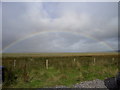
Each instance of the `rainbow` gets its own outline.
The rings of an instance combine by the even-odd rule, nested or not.
[[[15,41],[10,44],[4,48],[3,48],[2,52],[3,52],[13,46],[17,44],[18,43],[19,43],[27,39],[30,39],[31,38],[39,35],[48,33],[52,32],[56,32],[58,31],[41,31],[43,32],[38,32],[32,33]],[[71,31],[67,32],[69,31],[60,31],[58,32],[63,32],[70,33],[77,35],[80,35],[87,38],[101,42],[101,44],[112,50],[114,50],[110,45],[105,42],[101,41],[98,39],[88,34],[80,33]]]

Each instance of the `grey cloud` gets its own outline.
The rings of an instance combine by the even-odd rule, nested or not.
[[[104,51],[104,48],[106,48],[106,50],[109,50],[109,48],[101,44],[101,42],[97,42],[97,41],[76,35],[67,33],[49,33],[45,34],[39,35],[38,36],[27,39],[18,43],[12,47],[7,50],[7,52],[33,52],[90,52],[91,50],[94,51]],[[88,39],[90,41],[95,43],[90,43],[85,40]],[[50,37],[47,37],[48,36]],[[61,37],[63,38],[60,38]],[[59,48],[59,51],[58,50]]]
[[[0,1],[0,53],[2,49],[2,3]]]
[[[51,51],[59,51],[88,51],[92,50],[94,51],[91,47],[96,45],[95,51],[104,50],[110,50],[103,45],[103,47],[99,47],[99,45],[101,45],[100,41],[107,42],[109,42],[109,45],[111,45],[111,47],[116,47],[115,49],[117,48],[116,43],[117,45],[117,35],[118,31],[117,26],[118,26],[117,17],[117,3],[18,3],[18,4],[14,6],[14,3],[10,4],[11,3],[6,3],[4,4],[3,5],[3,15],[5,15],[3,18],[3,47],[5,47],[11,43],[14,42],[19,39],[29,35],[33,33],[42,32],[55,32],[57,33],[45,34],[46,35],[37,37],[33,37],[34,40],[29,40],[15,45],[8,49],[7,51],[11,51],[15,52],[16,51],[21,52],[27,49],[28,52],[34,51],[38,52]],[[97,41],[85,38],[87,36],[89,36],[97,39],[99,42]],[[113,44],[112,40],[114,39],[116,40]],[[71,33],[77,33],[75,34],[69,34]],[[81,37],[81,35],[83,36],[85,37]]]

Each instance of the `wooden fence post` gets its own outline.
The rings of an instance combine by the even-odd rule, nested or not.
[[[75,57],[74,59],[74,63],[76,61]]]
[[[48,69],[48,58],[46,61],[46,69]]]
[[[114,58],[112,58],[113,63],[114,62]]]
[[[14,68],[16,65],[16,60],[14,60]]]
[[[94,60],[94,64],[95,66],[96,59],[95,57]]]

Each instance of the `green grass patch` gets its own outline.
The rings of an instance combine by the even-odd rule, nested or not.
[[[103,80],[108,77],[112,77],[115,76],[118,71],[118,65],[119,67],[118,60],[118,56],[114,55],[110,56],[106,55],[107,56],[74,56],[64,56],[44,57],[22,57],[24,56],[18,57],[7,57],[6,55],[4,56],[3,57],[3,66],[7,67],[6,68],[5,73],[5,81],[3,85],[3,87],[18,88],[38,88],[49,87],[53,87],[61,85],[69,86],[70,87],[74,84],[79,83],[83,81],[87,81],[96,79],[100,79]],[[48,70],[46,67],[46,58],[48,61]],[[14,67],[14,62],[16,59],[16,64]],[[112,59],[113,57],[114,59],[114,60]],[[95,62],[94,60],[95,57]]]

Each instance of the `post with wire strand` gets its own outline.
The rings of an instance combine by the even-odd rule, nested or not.
[[[48,59],[46,59],[46,69],[48,69]]]
[[[74,59],[74,63],[76,61],[75,57]]]
[[[14,69],[16,66],[16,60],[14,60]]]
[[[93,64],[95,65],[96,61],[96,58],[94,58],[94,60]]]
[[[114,60],[114,56],[112,59],[113,63],[115,59]]]

